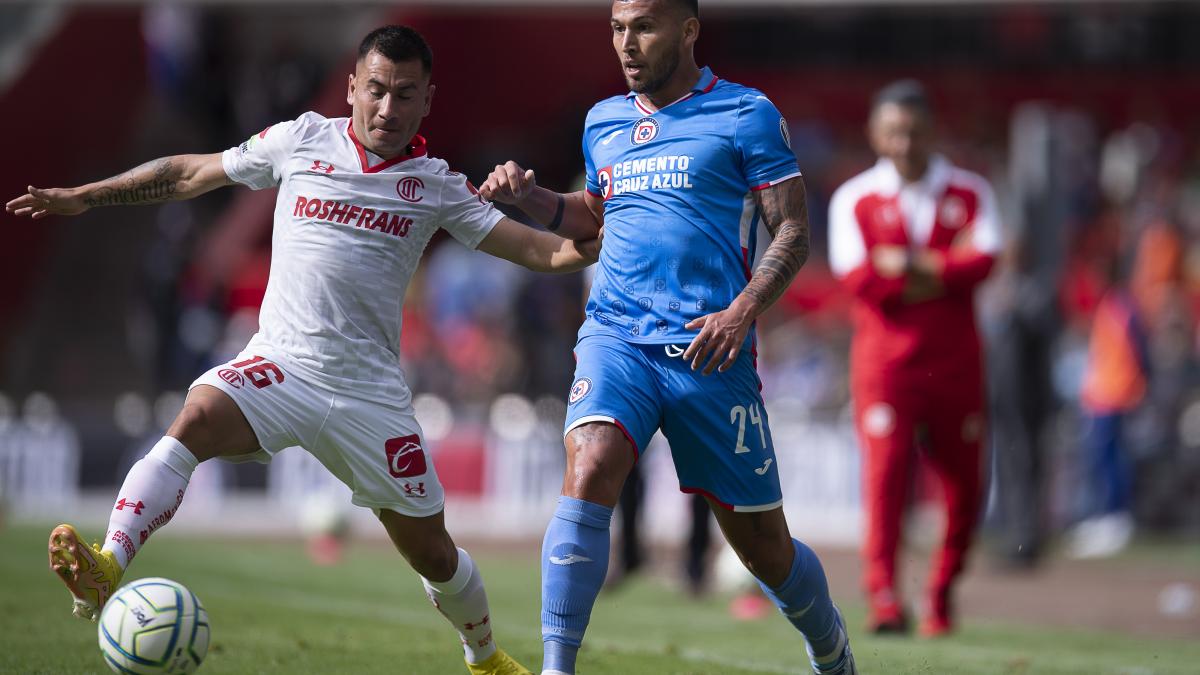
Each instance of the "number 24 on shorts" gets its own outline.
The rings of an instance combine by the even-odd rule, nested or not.
[[[747,419],[749,419],[750,423],[757,427],[760,438],[761,447],[765,449],[767,445],[766,434],[759,407],[756,402],[748,408],[740,405],[734,406],[730,411],[730,423],[738,425],[736,446],[734,450],[735,454],[749,453],[751,449],[744,444]]]

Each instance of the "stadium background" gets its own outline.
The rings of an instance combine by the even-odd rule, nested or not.
[[[809,189],[814,255],[788,293],[762,321],[762,373],[793,529],[824,546],[849,548],[858,541],[858,458],[847,414],[847,300],[824,264],[826,207],[833,188],[874,161],[862,133],[873,90],[898,77],[917,77],[930,89],[938,114],[939,147],[954,160],[989,177],[997,189],[1006,228],[1031,243],[1036,290],[1055,299],[1047,459],[1047,522],[1056,534],[1073,525],[1086,505],[1079,400],[1092,313],[1112,279],[1152,294],[1160,311],[1148,322],[1150,392],[1129,425],[1136,521],[1143,541],[1194,551],[1200,536],[1200,424],[1196,324],[1200,297],[1200,7],[1186,2],[851,2],[703,2],[698,59],[723,77],[765,90],[783,112]],[[159,155],[222,151],[270,124],[308,110],[345,116],[345,81],[359,37],[382,22],[407,22],[425,33],[435,52],[433,113],[422,128],[433,153],[479,182],[496,163],[510,158],[537,169],[540,183],[563,190],[579,181],[579,128],[590,104],[624,88],[607,42],[606,2],[513,3],[455,2],[396,6],[307,4],[0,4],[0,118],[5,129],[0,185],[9,200],[27,185],[64,186],[99,179]],[[75,218],[33,222],[0,215],[0,487],[10,523],[75,518],[100,525],[126,468],[160,435],[195,375],[234,354],[252,332],[267,273],[272,193],[229,188],[186,203],[96,210]],[[584,278],[532,274],[437,237],[405,303],[404,363],[447,495],[451,530],[469,537],[530,542],[539,537],[558,490],[562,461],[559,435]],[[208,466],[198,475],[174,527],[230,533],[297,527],[297,504],[314,491],[337,493],[299,452],[288,451],[275,466]],[[647,537],[668,546],[680,539],[685,507],[662,449],[652,452]],[[984,333],[1002,322],[1019,287],[1011,258],[979,296]],[[1173,626],[1180,634],[1200,634],[1200,613],[1193,598]],[[379,537],[368,516],[357,514],[355,532]]]

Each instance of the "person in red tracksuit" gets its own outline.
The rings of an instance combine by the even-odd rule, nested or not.
[[[851,364],[851,387],[857,433],[863,450],[863,487],[866,533],[863,548],[865,584],[869,605],[868,629],[878,633],[908,631],[908,619],[897,587],[896,560],[904,511],[919,449],[924,453],[943,493],[947,525],[942,545],[933,557],[921,634],[935,637],[953,629],[951,592],[973,538],[983,491],[981,442],[984,434],[985,399],[981,349],[973,307],[974,290],[988,275],[1002,244],[993,192],[983,178],[957,168],[933,151],[932,111],[921,85],[908,79],[883,88],[873,101],[868,128],[870,143],[880,158],[876,165],[842,185],[831,199],[829,229],[831,268],[853,294]]]

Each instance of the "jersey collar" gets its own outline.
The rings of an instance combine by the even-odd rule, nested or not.
[[[426,139],[419,134],[414,136],[404,153],[393,158],[381,161],[373,166],[369,163],[368,156],[379,159],[374,153],[370,153],[358,140],[353,129],[352,120],[348,120],[347,129],[348,136],[357,152],[363,173],[376,173],[407,160],[427,155]]]
[[[701,69],[700,75],[696,83],[689,92],[670,104],[659,109],[660,110],[693,97],[700,94],[707,93],[714,88],[719,78],[714,75],[710,67],[706,66]],[[636,92],[630,91],[626,96],[627,99],[632,98],[635,106],[640,112],[647,115],[651,115],[655,112],[648,109],[639,99]]]
[[[884,158],[878,160],[875,167],[880,186],[886,193],[895,194],[905,190],[912,190],[918,193],[931,194],[938,194],[943,191],[949,182],[950,174],[950,165],[944,156],[936,153],[930,155],[929,165],[923,177],[914,183],[905,183],[891,160]]]

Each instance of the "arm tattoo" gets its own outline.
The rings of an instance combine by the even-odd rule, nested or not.
[[[806,204],[806,196],[803,181],[797,178],[755,193],[758,208],[763,217],[764,223],[773,238],[754,273],[743,292],[757,300],[764,309],[769,306],[781,296],[808,258],[809,252],[809,226]]]
[[[180,169],[171,158],[162,158],[141,165],[125,173],[106,180],[84,200],[89,207],[119,205],[131,205],[157,203],[176,199],[180,180]]]

